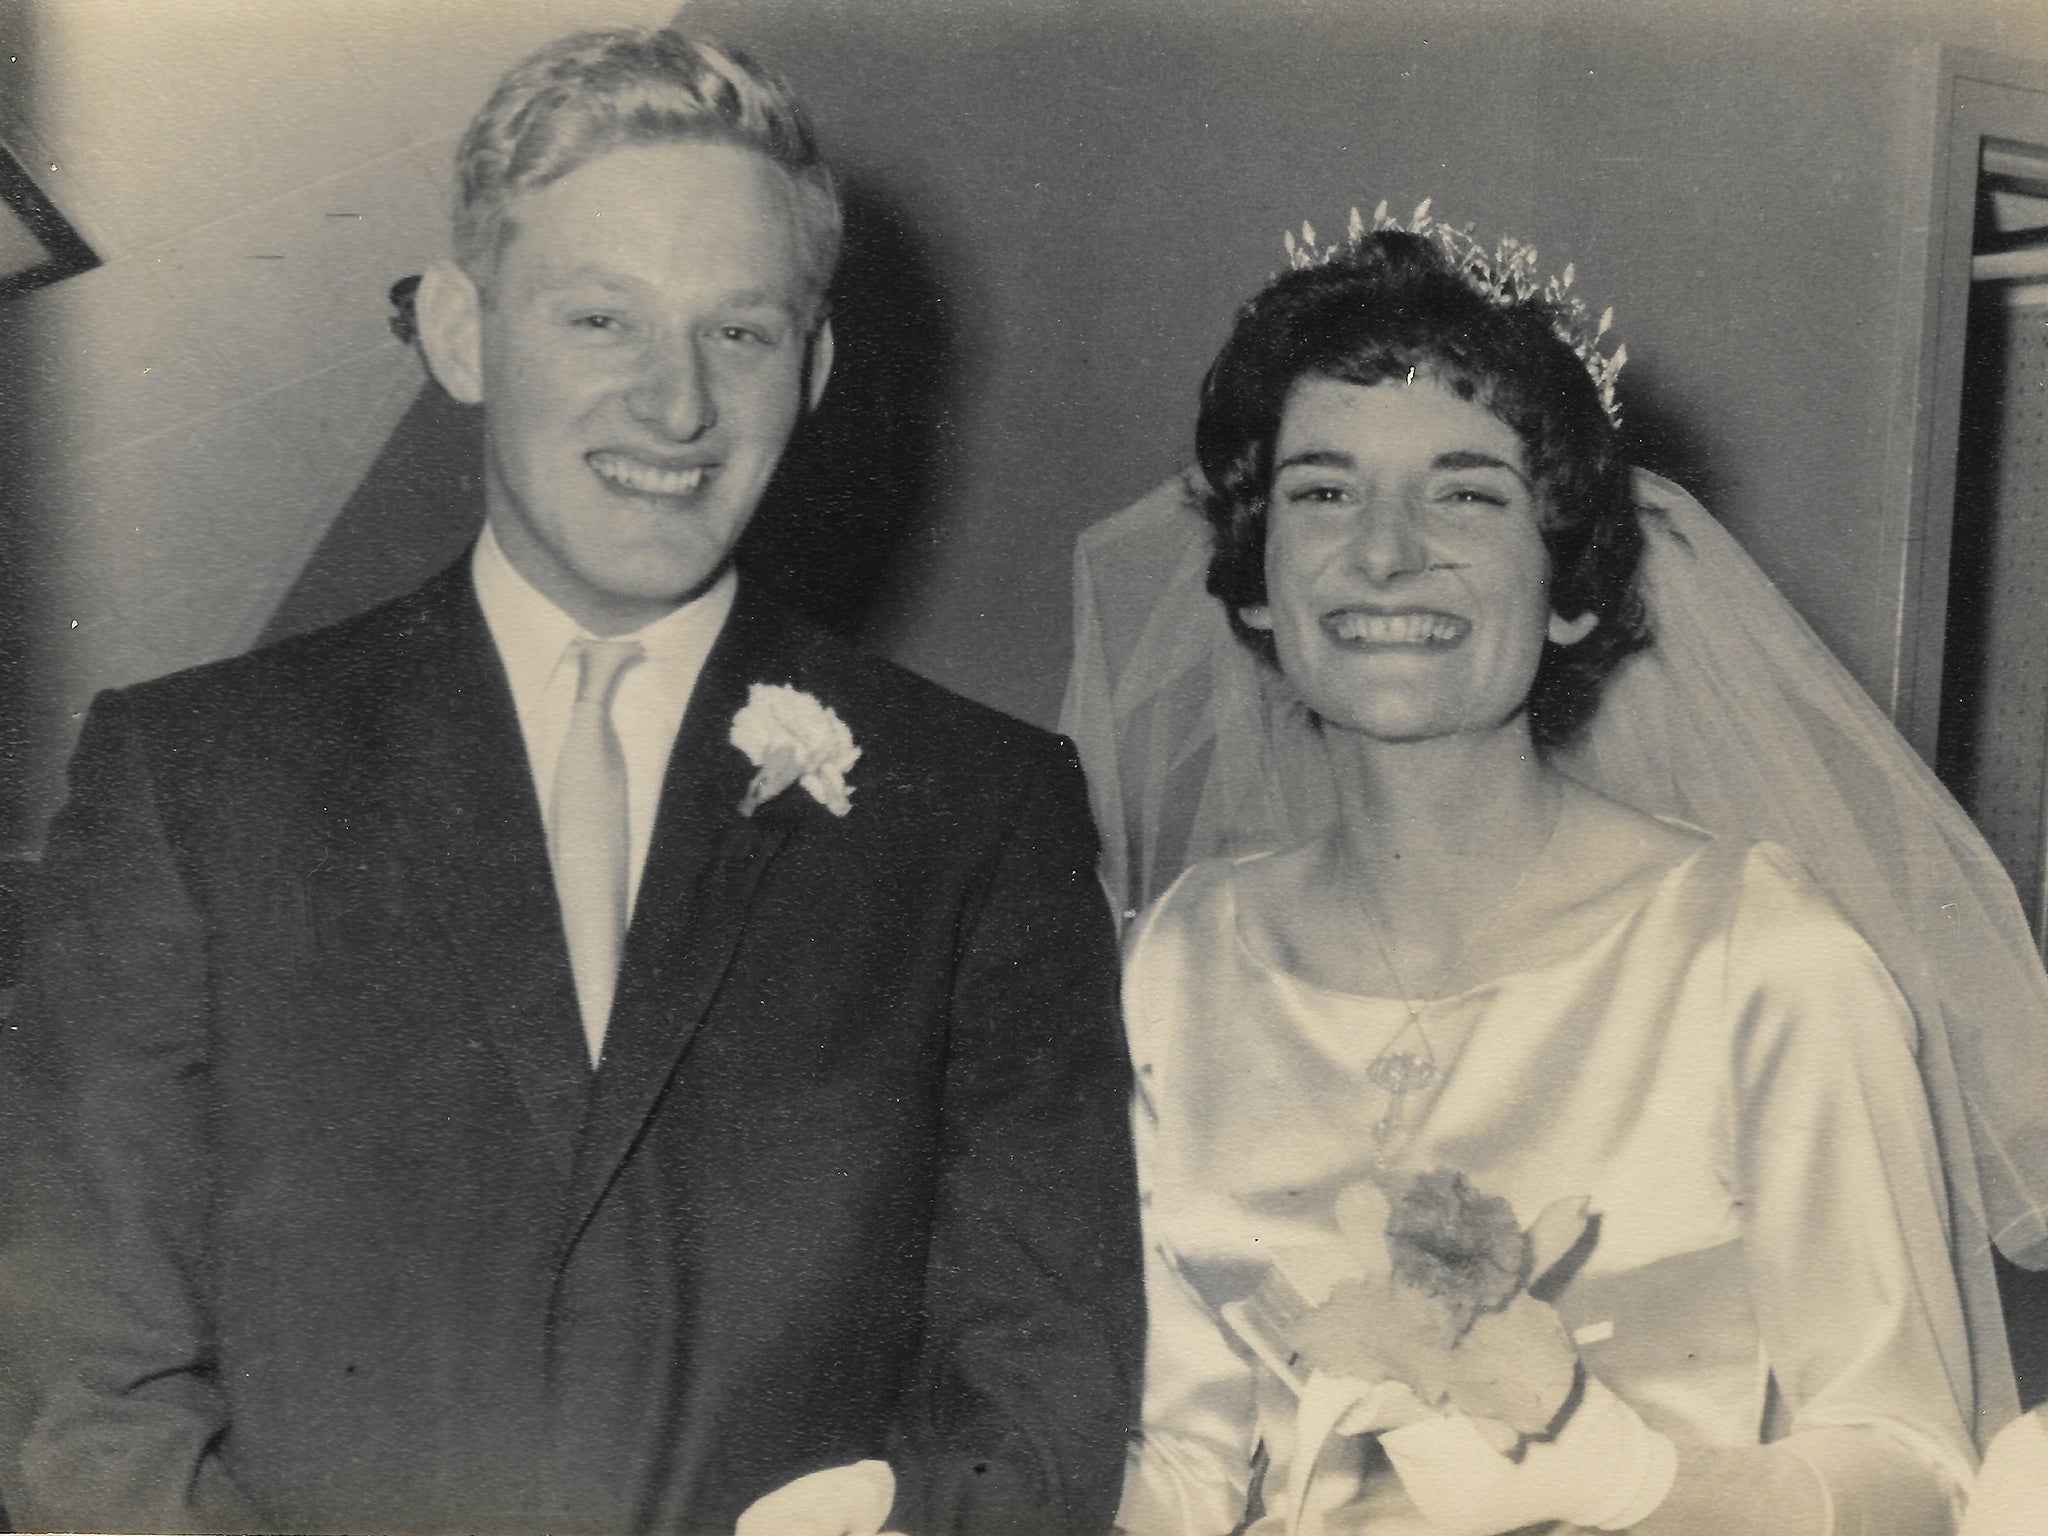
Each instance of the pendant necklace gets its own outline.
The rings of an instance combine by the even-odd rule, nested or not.
[[[1394,965],[1376,919],[1367,913],[1368,930],[1407,1015],[1405,1023],[1369,1063],[1365,1075],[1369,1084],[1387,1095],[1386,1108],[1370,1129],[1375,1148],[1383,1153],[1402,1127],[1405,1100],[1408,1093],[1426,1091],[1436,1083],[1440,1069],[1422,1021],[1428,999],[1413,998]],[[1412,1032],[1421,1050],[1394,1049]],[[1458,955],[1455,950],[1442,975],[1447,976]]]
[[[1407,1019],[1366,1067],[1365,1078],[1370,1085],[1387,1095],[1387,1105],[1370,1130],[1375,1149],[1382,1156],[1403,1127],[1406,1096],[1431,1089],[1440,1079],[1440,1067],[1423,1022],[1428,1009],[1455,975],[1464,954],[1466,936],[1478,923],[1461,926],[1458,940],[1425,995],[1411,993],[1393,961],[1389,945],[1373,912],[1360,906],[1381,963],[1395,987]],[[1542,842],[1502,897],[1480,915],[1490,918],[1506,910],[1547,852],[1563,818],[1562,795]],[[1412,1033],[1419,1050],[1399,1047]]]

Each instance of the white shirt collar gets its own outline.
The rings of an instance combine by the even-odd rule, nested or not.
[[[472,575],[478,599],[521,711],[545,690],[572,641],[588,633],[535,587],[512,565],[488,522],[472,556]],[[707,592],[632,634],[604,638],[639,641],[647,653],[646,668],[660,678],[660,692],[670,696],[679,691],[684,703],[731,610],[738,582],[730,567]]]

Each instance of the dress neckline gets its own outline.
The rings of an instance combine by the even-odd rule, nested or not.
[[[1586,943],[1567,953],[1541,963],[1487,976],[1453,991],[1418,1000],[1422,1007],[1432,1009],[1456,1006],[1477,995],[1497,989],[1505,983],[1583,961],[1606,947],[1640,918],[1669,887],[1682,882],[1709,852],[1725,847],[1724,840],[1711,833],[1701,833],[1707,839],[1645,886],[1639,899],[1598,930]],[[1236,875],[1242,866],[1277,856],[1285,850],[1263,850],[1226,859],[1222,882],[1228,906],[1226,920],[1234,947],[1256,970],[1291,988],[1346,1003],[1409,1009],[1408,1000],[1384,993],[1364,992],[1327,985],[1304,976],[1265,953],[1245,930],[1242,920]],[[1657,818],[1694,832],[1702,830],[1674,818]]]

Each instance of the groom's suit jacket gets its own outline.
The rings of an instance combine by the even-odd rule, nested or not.
[[[407,598],[316,636],[100,698],[88,718],[50,844],[29,981],[0,1056],[0,1498],[25,1529],[726,1531],[751,1500],[801,1472],[875,1456],[896,1468],[900,1529],[1045,1533],[1106,1527],[1113,1510],[1142,1339],[1125,1061],[1115,1020],[1115,953],[1078,771],[1064,742],[950,696],[743,593],[703,672],[674,750],[631,925],[601,1071],[588,1068],[532,781],[510,698],[464,564]],[[799,687],[841,715],[862,751],[843,820],[794,785],[750,819],[736,810],[753,770],[726,735],[753,682]]]

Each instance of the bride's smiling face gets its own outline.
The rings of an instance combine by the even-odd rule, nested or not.
[[[1460,398],[1433,377],[1420,376],[1363,386],[1312,376],[1293,387],[1276,440],[1265,549],[1267,605],[1244,611],[1247,622],[1273,631],[1280,668],[1301,697],[1328,724],[1389,741],[1527,728],[1523,711],[1546,636],[1567,644],[1583,636],[1591,622],[1554,619],[1548,604],[1548,560],[1540,529],[1542,506],[1519,435],[1483,406]]]

